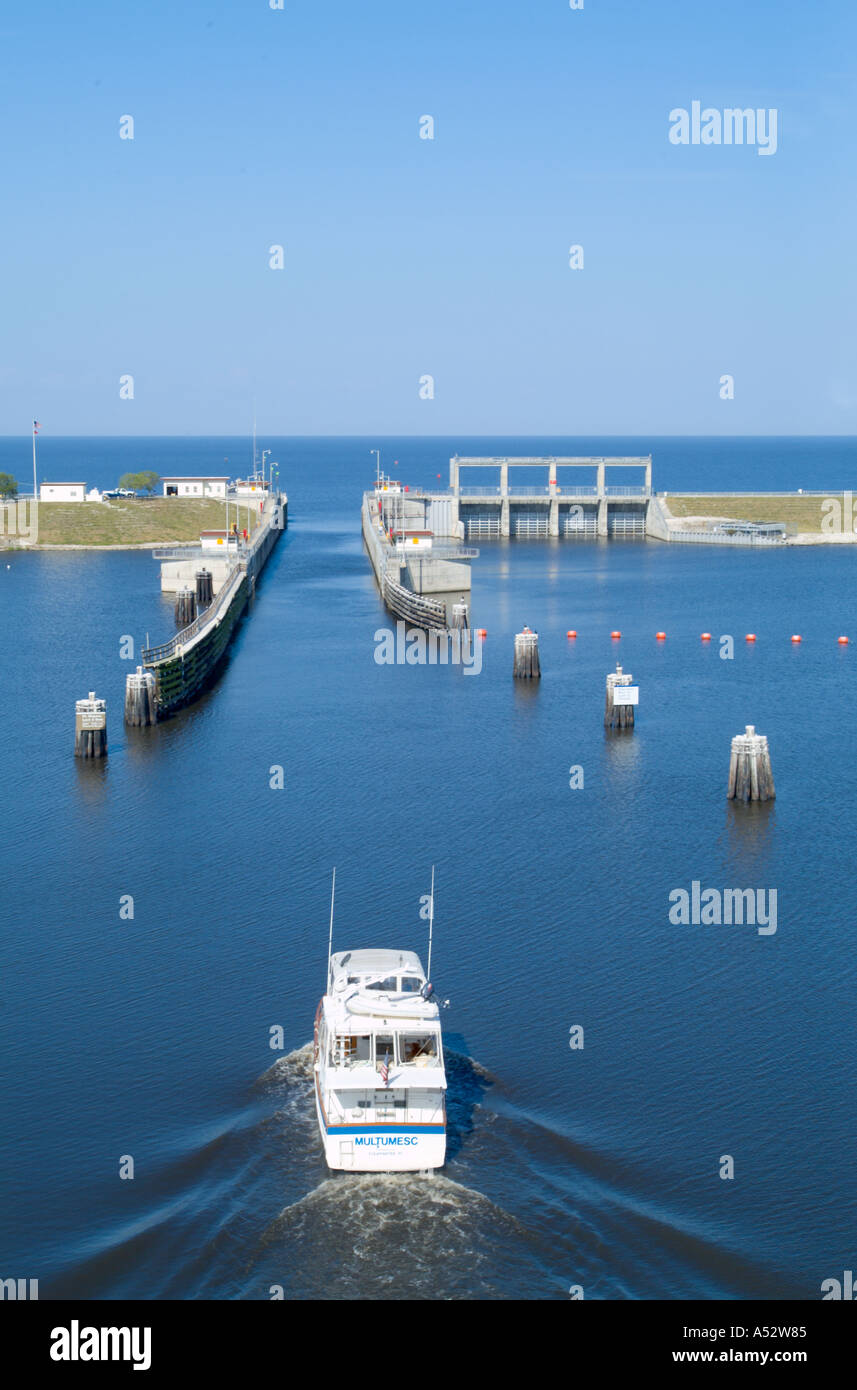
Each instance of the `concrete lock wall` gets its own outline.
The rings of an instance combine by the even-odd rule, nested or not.
[[[200,557],[194,560],[166,561],[161,564],[161,590],[165,593],[175,592],[186,586],[194,587],[196,573],[204,567],[212,573],[213,594],[217,594],[227,580],[231,567],[227,559],[200,553]]]
[[[451,593],[457,591],[469,591],[471,587],[471,572],[469,564],[446,560],[422,559],[415,556],[407,559],[404,567],[400,572],[399,582],[418,593]]]

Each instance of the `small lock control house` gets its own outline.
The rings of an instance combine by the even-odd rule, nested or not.
[[[214,498],[225,499],[227,492],[228,476],[173,476],[162,478],[164,497],[191,498]]]

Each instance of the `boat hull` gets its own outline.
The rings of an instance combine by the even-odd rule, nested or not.
[[[385,1125],[378,1124],[337,1126],[328,1125],[323,1111],[316,1077],[315,1098],[318,1125],[326,1162],[330,1169],[336,1171],[373,1172],[425,1171],[441,1168],[445,1164],[446,1142],[445,1125],[429,1126]]]

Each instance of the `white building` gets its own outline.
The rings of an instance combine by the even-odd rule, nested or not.
[[[81,502],[85,501],[86,486],[85,482],[58,482],[56,483],[41,483],[39,491],[39,499],[43,502]]]
[[[200,545],[203,550],[215,550],[219,548],[223,551],[237,549],[238,541],[237,535],[228,533],[224,530],[207,530],[200,533]]]
[[[216,498],[225,499],[228,481],[228,476],[175,476],[162,478],[164,497]]]

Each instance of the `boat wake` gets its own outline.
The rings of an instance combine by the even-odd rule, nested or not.
[[[282,1288],[284,1298],[480,1298],[500,1295],[495,1277],[513,1249],[520,1254],[530,1240],[525,1226],[480,1192],[444,1173],[329,1173],[323,1159],[314,1109],[312,1044],[308,1044],[277,1060],[255,1083],[275,1096],[277,1107],[270,1120],[269,1140],[279,1133],[278,1144],[294,1158],[303,1147],[313,1156],[321,1179],[313,1189],[286,1205],[264,1230],[246,1272],[254,1286],[260,1277],[271,1278],[270,1288]],[[473,1128],[482,1095],[494,1079],[468,1056],[445,1049],[445,1064],[450,1083],[448,1122],[448,1156],[453,1159]]]
[[[443,1175],[393,1174],[339,1174],[326,1178],[311,1192],[283,1210],[262,1234],[253,1266],[261,1264],[283,1288],[285,1297],[356,1299],[393,1298],[475,1298],[496,1296],[496,1256],[499,1246],[520,1248],[528,1236],[522,1225],[481,1194]]]

